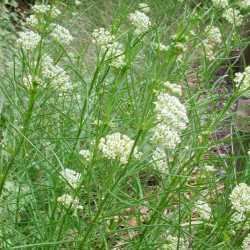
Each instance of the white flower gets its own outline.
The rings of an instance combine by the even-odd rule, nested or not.
[[[240,7],[244,9],[246,9],[250,7],[250,0],[241,0],[239,3]]]
[[[235,187],[230,195],[230,198],[232,205],[233,208],[240,213],[249,212],[250,212],[250,186],[244,183],[241,183]]]
[[[83,155],[83,157],[86,161],[90,161],[91,159],[91,152],[90,151],[86,149],[83,149],[79,151],[79,153],[82,157]]]
[[[35,15],[31,15],[27,18],[26,19],[26,23],[31,26],[36,26],[40,23],[39,22],[36,16]]]
[[[139,6],[139,9],[145,13],[149,13],[150,12],[150,8],[148,4],[146,3],[139,3],[138,8]]]
[[[185,106],[181,103],[177,97],[169,95],[170,94],[165,93],[161,93],[157,96],[157,100],[155,103],[155,109],[156,117],[158,122],[162,122],[168,126],[171,130],[175,130],[178,132],[186,128],[187,126],[188,121],[187,112]]]
[[[135,32],[138,34],[144,33],[145,32],[150,28],[151,24],[151,22],[148,16],[144,13],[140,11],[137,10],[133,13],[129,14],[129,19],[132,24],[135,28]]]
[[[71,169],[67,168],[66,168],[61,171],[60,170],[60,174],[63,178],[64,179],[74,188],[76,188],[79,183],[81,178],[81,174]]]
[[[212,26],[208,26],[205,30],[206,35],[209,41],[209,43],[210,43],[214,45],[220,44],[222,41],[222,36],[220,31],[218,27]]]
[[[175,149],[177,145],[181,142],[180,134],[173,129],[169,128],[169,126],[168,126],[163,123],[158,123],[153,129],[153,134],[151,140],[157,145],[164,147],[168,149]]]
[[[211,209],[207,203],[203,201],[200,200],[196,202],[195,205],[194,211],[198,213],[201,218],[205,220],[209,220],[211,216]]]
[[[68,208],[70,207],[77,210],[78,209],[83,209],[83,206],[81,206],[78,198],[73,198],[71,195],[67,194],[63,194],[63,195],[57,198],[57,201],[62,204],[66,207]]]
[[[215,58],[215,54],[219,45],[222,43],[222,38],[221,34],[220,29],[214,26],[209,26],[205,29],[206,39],[203,40],[203,44],[205,49],[206,55],[209,60],[214,60]]]
[[[235,24],[236,26],[240,26],[242,24],[243,20],[243,16],[241,15],[239,10],[231,8],[229,8],[224,11],[223,16],[230,24]]]
[[[171,83],[167,81],[168,82],[166,82],[163,84],[165,88],[166,87],[169,91],[170,90],[171,93],[175,95],[181,96],[182,94],[182,90],[181,86],[177,84]]]
[[[54,19],[55,18],[60,15],[61,15],[61,11],[55,7],[52,7],[51,10],[51,15]]]
[[[72,42],[73,38],[69,31],[70,30],[68,30],[62,26],[57,24],[53,24],[52,26],[51,24],[52,29],[53,29],[51,33],[51,35],[54,39],[60,43],[67,45],[68,45]]]
[[[237,85],[239,86],[240,90],[240,91],[245,91],[242,96],[250,97],[250,66],[247,66],[245,69],[245,71],[243,73],[241,72],[236,73],[235,76],[234,80]],[[249,90],[247,91],[244,90]]]
[[[52,7],[51,5],[47,4],[35,4],[32,8],[33,11],[37,14],[44,14],[51,13],[52,17],[56,17],[61,14],[61,11],[54,7],[54,6]]]
[[[250,248],[250,232],[243,241],[242,245],[242,249],[245,250],[249,250]]]
[[[213,5],[217,8],[222,8],[222,9],[227,7],[229,4],[228,5],[228,0],[212,0]]]
[[[50,5],[42,4],[35,4],[32,8],[32,9],[35,13],[44,14],[46,14],[49,10],[50,12],[51,7]]]
[[[97,28],[99,29],[95,29],[92,33],[92,42],[97,45],[104,48],[105,50],[108,46],[108,45],[113,43],[114,41],[114,36],[108,31],[103,28]]]
[[[153,153],[152,155],[153,163],[160,172],[163,173],[168,174],[169,172],[168,165],[167,156],[164,149],[159,147],[157,147]]]
[[[101,138],[98,147],[99,149],[106,158],[114,160],[116,159],[120,161],[123,165],[124,164],[128,163],[129,157],[131,153],[132,149],[134,145],[134,140],[130,139],[127,135],[124,135],[118,132],[106,136],[103,138]],[[133,154],[135,158],[139,158],[141,154],[137,151],[137,147],[135,147],[134,150]]]
[[[48,56],[45,56],[42,61],[42,73],[44,77],[48,79],[49,82],[53,85],[58,86],[63,90],[68,90],[72,88],[72,84],[69,75],[59,66],[54,64],[53,59]]]
[[[17,40],[17,45],[22,48],[27,50],[31,50],[35,48],[36,48],[39,43],[41,39],[40,35],[39,34],[32,31],[25,31],[23,32],[19,32],[19,38]]]
[[[125,57],[123,49],[123,46],[118,42],[114,41],[115,37],[108,31],[107,31],[103,28],[98,28],[100,29],[95,29],[92,34],[93,39],[92,42],[100,47],[102,55],[106,54],[105,55],[106,59],[110,61],[109,65],[114,67],[116,68],[120,68],[124,66],[125,64]]]
[[[240,213],[236,212],[233,214],[232,213],[231,220],[232,222],[236,223],[240,223],[245,221],[246,219],[246,215],[245,217],[244,213]]]
[[[116,42],[112,42],[114,43],[108,45],[107,48],[108,49],[107,52],[106,57],[111,60],[110,65],[116,68],[120,68],[124,66],[125,64],[125,55],[123,53],[123,49],[120,43]]]
[[[31,88],[34,81],[36,84],[41,84],[41,79],[40,79],[36,77],[35,78],[34,80],[32,76],[33,75],[28,74],[29,75],[25,75],[23,78],[23,83],[27,88]]]

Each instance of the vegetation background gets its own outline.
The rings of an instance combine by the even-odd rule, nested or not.
[[[239,195],[240,205],[249,207],[244,213],[239,213],[230,194],[239,183],[250,184],[249,124],[249,104],[243,106],[244,112],[237,112],[237,102],[248,99],[249,85],[244,89],[235,82],[235,74],[247,68],[243,54],[249,43],[249,38],[243,31],[248,29],[249,8],[243,8],[238,1],[229,1],[229,7],[219,8],[211,0],[197,1],[159,0],[145,1],[151,11],[146,11],[139,0],[37,1],[36,4],[50,4],[50,11],[36,14],[33,5],[18,5],[18,1],[5,1],[0,2],[0,108],[1,112],[0,129],[1,134],[0,165],[0,249],[215,249],[249,249],[250,210],[249,206],[250,190],[249,186]],[[160,158],[155,158],[156,143],[152,141],[152,133],[159,122],[156,117],[157,98],[161,92],[177,98],[187,111],[188,125],[180,134],[181,142],[171,149],[165,148]],[[114,133],[126,134],[132,141],[132,146],[125,147],[112,159],[106,156],[100,146],[101,138]],[[103,51],[93,37],[93,31],[103,26],[121,45],[122,53]],[[41,40],[35,48],[25,50],[20,44],[21,31],[30,30],[41,35]],[[138,34],[129,16],[137,10],[149,17],[151,24],[145,31]],[[56,23],[68,29],[73,39],[68,43],[63,42],[70,38],[66,33],[53,39],[51,27]],[[45,75],[43,67],[50,65],[48,54],[53,60],[53,70],[60,72],[50,77],[50,70]],[[39,16],[39,23],[35,25],[26,20],[32,15]],[[178,115],[178,106],[174,103],[168,107],[168,111]],[[225,14],[228,8],[240,11],[229,18]],[[121,162],[122,154],[130,149],[126,164]],[[210,33],[211,27],[217,27],[221,35]],[[53,6],[62,13],[54,17],[52,11]],[[73,176],[65,174],[64,169],[75,170]],[[71,82],[70,88],[62,86],[65,79]],[[122,58],[121,66],[115,67],[117,58]],[[30,47],[35,43],[34,37],[28,39]],[[136,149],[141,155],[139,159],[133,155]],[[237,23],[238,14],[242,23]],[[174,131],[168,142],[174,138]],[[178,119],[183,120],[183,112]]]

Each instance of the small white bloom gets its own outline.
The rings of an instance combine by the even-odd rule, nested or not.
[[[83,149],[79,151],[79,153],[82,157],[83,155],[83,157],[86,161],[90,161],[91,159],[91,152],[90,151],[86,149]]]
[[[198,213],[201,218],[205,220],[209,220],[211,216],[211,209],[207,203],[203,201],[200,200],[196,202],[195,205],[194,211]]]
[[[57,41],[63,44],[68,45],[72,42],[73,38],[68,29],[67,29],[62,26],[57,24],[53,24],[52,26],[51,24],[52,29],[53,29],[51,33],[51,36]]]
[[[249,250],[250,248],[250,232],[243,241],[242,245],[242,249],[245,250]]]
[[[67,168],[63,169],[60,173],[60,175],[74,188],[76,188],[80,181],[81,175],[81,174],[71,169]]]
[[[243,94],[243,96],[250,98],[250,66],[247,66],[244,72],[239,72],[235,74],[235,76],[234,80],[237,85],[240,89],[240,91],[246,91]]]
[[[170,128],[170,127],[163,123],[158,123],[153,129],[153,134],[151,140],[157,145],[159,145],[168,149],[175,149],[177,145],[181,142],[181,139],[179,133],[175,130]]]
[[[49,81],[49,83],[55,86],[59,86],[62,90],[68,90],[72,88],[72,83],[69,76],[64,70],[64,69],[59,66],[60,65],[55,65],[52,58],[48,56],[45,56],[42,61],[42,73],[45,78]]]
[[[100,139],[100,141],[98,147],[99,149],[106,158],[114,160],[116,159],[120,161],[123,165],[127,163],[133,147],[134,145],[134,140],[130,139],[127,135],[124,135],[118,132],[106,136]],[[137,158],[141,155],[138,152],[137,147],[135,147],[134,150],[134,157]]]
[[[244,183],[241,183],[235,187],[230,195],[230,198],[232,205],[233,208],[240,213],[249,212],[250,212],[250,186]]]
[[[240,213],[236,212],[232,215],[231,220],[232,222],[236,223],[240,223],[245,221],[246,219],[246,215],[245,217],[244,213]]]
[[[48,4],[36,4],[32,7],[32,11],[33,10],[35,14],[46,14],[51,13],[52,17],[56,17],[60,15],[61,13],[61,11],[55,7]]]
[[[144,13],[140,11],[136,10],[135,12],[130,14],[129,17],[129,19],[132,24],[135,28],[135,32],[138,34],[144,33],[145,32],[150,28],[151,24],[151,22],[148,16]]]
[[[103,28],[97,28],[99,29],[95,29],[92,33],[92,42],[97,45],[104,48],[105,50],[108,46],[108,45],[113,43],[114,41],[114,36],[108,31]]]
[[[222,38],[221,34],[220,29],[214,26],[209,26],[205,29],[206,39],[203,40],[203,44],[205,49],[206,55],[207,57],[210,61],[215,59],[215,55],[219,45],[222,43]]]
[[[157,147],[153,153],[152,156],[153,163],[158,170],[162,173],[168,174],[169,172],[168,165],[167,156],[164,149],[159,147]]]
[[[116,42],[112,42],[114,43],[108,45],[107,48],[107,52],[106,57],[111,60],[110,65],[116,68],[122,68],[125,64],[125,55],[123,53],[123,49],[120,43]]]
[[[78,198],[73,198],[71,195],[67,194],[63,194],[63,195],[57,198],[57,202],[61,203],[63,205],[68,208],[71,207],[71,208],[76,210],[78,209],[82,210],[84,206],[80,205],[80,202]]]
[[[229,8],[224,11],[223,16],[229,23],[234,25],[239,26],[242,24],[243,20],[243,16],[241,15],[239,10],[231,8]]]
[[[35,48],[36,48],[39,43],[41,39],[40,35],[39,34],[32,31],[25,31],[23,32],[19,32],[19,38],[17,40],[17,45],[22,48],[27,50],[31,50]]]
[[[187,126],[188,121],[187,112],[185,106],[181,103],[177,97],[169,95],[170,94],[165,93],[161,93],[157,96],[157,100],[155,103],[155,109],[157,120],[158,122],[162,122],[167,125],[168,125],[170,129],[180,131],[186,128]]]
[[[242,9],[246,9],[250,7],[250,0],[241,0],[239,3],[239,4]]]
[[[31,26],[36,26],[40,23],[39,22],[36,16],[35,15],[31,15],[27,18],[26,19],[26,23]]]
[[[51,7],[50,5],[42,4],[35,4],[32,8],[32,10],[36,13],[41,14],[45,14],[50,11]]]

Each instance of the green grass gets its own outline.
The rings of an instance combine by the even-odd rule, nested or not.
[[[240,35],[242,28],[231,25],[222,18],[222,11],[215,9],[210,1],[203,1],[201,6],[194,6],[192,1],[161,0],[147,1],[151,9],[149,15],[152,25],[144,34],[136,35],[127,15],[136,10],[140,1],[97,0],[83,1],[77,6],[71,1],[53,1],[63,14],[54,20],[49,15],[45,15],[39,29],[42,40],[35,49],[29,52],[16,46],[18,28],[14,28],[6,13],[0,14],[7,24],[0,27],[4,35],[0,41],[1,79],[0,90],[2,103],[1,120],[0,191],[0,249],[212,249],[241,249],[242,242],[249,231],[249,214],[246,214],[246,220],[237,224],[230,219],[235,212],[228,197],[235,186],[242,182],[249,184],[249,142],[249,133],[242,134],[235,126],[235,113],[233,108],[243,93],[233,84],[234,68],[231,52],[237,49],[243,50],[249,42]],[[189,124],[181,135],[181,143],[173,150],[166,149],[169,172],[164,174],[157,169],[152,159],[152,154],[156,146],[151,140],[152,130],[156,124],[155,103],[158,93],[167,91],[164,84],[167,80],[182,87],[183,95],[179,98],[188,111]],[[133,151],[136,147],[143,153],[141,159],[135,159],[131,151],[127,164],[105,158],[98,147],[100,138],[118,131],[134,140]],[[118,70],[108,64],[116,58],[107,58],[92,41],[91,34],[94,28],[104,27],[112,33],[123,46],[126,64]],[[68,74],[73,84],[71,89],[64,91],[56,84],[56,79],[48,80],[42,72],[42,59],[49,54]],[[218,26],[222,34],[222,43],[216,46],[216,58],[210,61],[206,55],[202,41],[208,37],[204,30],[210,25]],[[47,31],[52,21],[67,27],[74,38],[70,45],[63,45],[51,39]],[[75,189],[59,174],[63,168],[70,168],[81,174],[80,183]],[[211,208],[210,220],[203,219],[195,210],[196,200],[204,200]],[[82,208],[76,211],[72,204],[64,207],[58,200],[64,193],[78,199]],[[216,71],[227,63],[226,73],[233,89],[228,91],[223,83],[224,74],[216,78]],[[213,151],[221,145],[228,146],[232,151],[223,155]],[[89,162],[78,153],[82,149],[89,149],[92,154]],[[229,131],[224,138],[215,139],[214,133],[222,129]],[[159,51],[154,45],[160,42],[170,47],[168,51]],[[24,83],[24,78],[29,74],[34,77],[28,88]],[[169,246],[169,236],[175,237],[176,246]],[[244,165],[240,171],[236,168],[239,157]],[[206,172],[205,166],[214,166],[215,172]],[[175,47],[180,42],[187,48],[183,51]],[[181,247],[183,239],[187,247]],[[224,104],[218,109],[219,101]],[[242,11],[247,20],[247,12]],[[43,79],[41,84],[36,78]]]

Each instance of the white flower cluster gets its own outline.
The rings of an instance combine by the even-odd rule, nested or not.
[[[242,94],[247,97],[250,97],[250,70],[250,66],[248,66],[246,67],[244,72],[239,72],[235,74],[234,82],[235,80],[235,82],[239,87],[241,91],[245,91],[245,92]],[[245,90],[249,89],[248,91],[246,91]]]
[[[125,57],[121,43],[115,42],[106,47],[108,48],[107,54],[107,58],[108,57],[110,61],[111,59],[110,66],[117,68],[122,68],[125,64]]]
[[[62,12],[53,6],[53,8],[51,5],[47,4],[35,4],[32,8],[33,11],[37,14],[46,14],[50,12],[52,17],[56,17],[60,15],[61,13]]]
[[[37,78],[39,77],[34,77],[33,79],[32,75],[28,74],[29,75],[24,75],[23,79],[23,83],[25,87],[29,89],[30,88],[32,87],[34,81],[36,84],[41,84],[41,79]]]
[[[114,160],[118,160],[123,164],[127,164],[133,147],[135,142],[126,135],[120,134],[122,133],[117,132],[106,136],[103,138],[101,138],[98,147],[99,149],[106,158]],[[142,153],[138,152],[137,147],[134,148],[133,156],[138,159],[139,157],[140,159],[141,154]]]
[[[249,250],[250,248],[250,232],[243,241],[242,245],[242,249],[245,250]]]
[[[86,161],[90,161],[91,159],[91,152],[87,149],[83,149],[79,151],[79,153]]]
[[[98,46],[106,48],[111,44],[113,43],[115,38],[110,32],[106,30],[102,27],[101,28],[95,29],[92,33],[92,41],[93,43],[98,45]]]
[[[239,4],[241,8],[246,9],[250,7],[250,0],[241,0]]]
[[[227,7],[229,4],[228,5],[228,0],[212,0],[212,2],[214,6],[214,7],[218,8],[222,8],[222,9]]]
[[[246,217],[244,213],[240,213],[236,212],[234,213],[233,213],[231,217],[231,221],[235,223],[240,223],[245,221],[246,219]]]
[[[224,11],[223,16],[229,23],[234,25],[236,26],[240,26],[242,24],[243,20],[243,16],[241,15],[239,10],[233,8],[229,8]]]
[[[52,84],[58,86],[63,90],[67,90],[72,88],[72,84],[69,76],[64,70],[64,69],[57,65],[55,65],[52,58],[48,56],[46,56],[43,58],[42,65],[42,73],[45,78]]]
[[[17,39],[17,43],[18,47],[20,47],[26,50],[30,50],[35,49],[41,40],[41,38],[39,34],[29,30],[21,32],[19,32],[19,38]]]
[[[218,28],[214,26],[208,26],[205,31],[206,37],[203,41],[204,46],[207,57],[210,60],[214,60],[215,58],[215,53],[217,49],[217,47],[221,44],[222,40],[221,32],[220,32],[219,28]]]
[[[157,170],[161,172],[162,173],[167,174],[169,173],[167,157],[166,153],[162,147],[157,147],[153,153],[152,156],[153,164],[156,166]]]
[[[26,23],[31,26],[34,27],[32,26],[36,26],[40,23],[39,22],[38,18],[34,15],[30,15],[30,16],[26,18]]]
[[[176,147],[181,141],[179,133],[173,129],[169,128],[170,127],[163,123],[160,123],[156,125],[153,130],[153,134],[151,140],[160,147],[166,148],[169,149],[175,149]]]
[[[145,32],[150,28],[151,24],[151,22],[149,18],[144,12],[137,10],[133,13],[130,13],[129,15],[129,19],[132,24],[135,28],[135,33],[139,35],[140,34]]]
[[[200,217],[205,220],[209,220],[211,216],[211,209],[209,205],[206,202],[199,200],[195,203],[195,206],[194,211],[199,214]]]
[[[250,212],[250,186],[244,183],[240,183],[235,187],[230,195],[230,199],[232,204],[232,206],[237,212],[241,213]]]
[[[185,106],[181,103],[177,97],[169,95],[170,94],[165,93],[161,93],[157,96],[157,100],[155,103],[155,109],[157,121],[163,123],[169,127],[170,128],[175,130],[179,132],[187,127],[188,119],[186,110]]]
[[[155,109],[157,124],[153,130],[152,140],[160,146],[166,148],[173,149],[181,142],[180,136],[181,132],[187,127],[188,119],[186,110],[185,106],[181,103],[177,97],[170,95],[166,93],[160,93],[157,98],[157,100],[155,103]]]
[[[110,60],[110,66],[112,66],[116,68],[120,68],[124,66],[125,64],[125,57],[122,45],[119,42],[115,41],[115,37],[108,31],[103,28],[98,28],[100,29],[95,29],[92,34],[92,42],[100,47],[102,54],[106,53],[105,57],[109,60]]]
[[[51,25],[52,29],[52,33],[51,34],[52,38],[53,38],[60,43],[67,45],[68,45],[72,42],[73,38],[69,31],[70,30],[68,30],[62,26],[57,24],[53,24]]]
[[[79,210],[78,209],[82,210],[83,208],[83,207],[80,203],[79,199],[75,197],[74,199],[71,195],[67,194],[63,194],[63,195],[57,198],[57,202],[61,203],[63,205],[68,208],[70,207],[75,210]]]
[[[76,188],[77,187],[79,183],[81,178],[81,174],[71,169],[67,168],[66,168],[61,171],[60,170],[60,174],[63,178],[65,180],[74,188]]]

